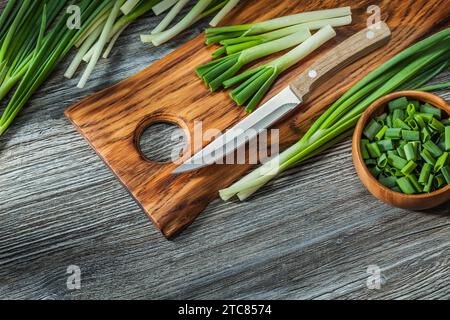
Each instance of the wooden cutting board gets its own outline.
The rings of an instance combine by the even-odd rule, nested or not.
[[[215,165],[195,172],[178,175],[170,174],[176,165],[172,163],[158,163],[150,161],[143,156],[138,147],[141,134],[151,124],[161,122],[174,123],[193,134],[194,121],[202,121],[204,131],[210,128],[224,130],[244,117],[245,113],[233,104],[226,92],[210,93],[194,72],[195,67],[209,61],[213,48],[204,46],[204,36],[200,35],[177,50],[134,76],[87,98],[67,109],[65,114],[125,186],[158,228],[168,239],[190,224],[218,194],[218,190],[228,186],[250,169],[250,165]],[[380,7],[382,20],[388,24],[392,31],[392,39],[387,45],[337,73],[332,79],[315,90],[295,114],[279,125],[282,149],[296,141],[325,108],[365,75],[399,52],[427,35],[449,26],[450,9],[447,0],[406,0],[365,1],[248,0],[243,2],[240,6],[223,25],[253,22],[300,12],[351,5],[353,12],[354,23],[350,26],[337,28],[338,36],[317,52],[282,76],[266,98],[271,97],[322,54],[356,32],[366,27],[369,14],[366,9],[372,4]]]

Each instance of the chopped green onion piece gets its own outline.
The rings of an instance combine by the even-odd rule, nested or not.
[[[363,159],[366,160],[370,158],[370,155],[368,151],[367,146],[370,142],[369,140],[365,139],[361,139],[361,144],[360,146]]]
[[[407,175],[407,177],[408,179],[414,187],[416,191],[420,193],[423,192],[423,188],[422,187],[419,183],[416,176],[414,174],[411,174]]]
[[[401,191],[406,194],[415,194],[416,192],[413,186],[410,182],[408,178],[404,177],[397,179],[396,182]]]
[[[391,150],[387,151],[387,154],[388,156],[391,155],[399,156],[398,152],[395,150]]]
[[[390,170],[392,175],[396,177],[400,177],[404,176],[400,169],[399,169],[392,167],[391,166],[391,170]]]
[[[382,128],[382,126],[376,121],[372,119],[363,131],[363,133],[370,141],[374,140],[374,139],[377,134]]]
[[[401,119],[400,118],[396,118],[394,122],[394,128],[400,128],[406,130],[411,130],[412,128]]]
[[[443,152],[433,141],[429,140],[423,144],[423,147],[435,158],[436,158],[440,157],[443,153]]]
[[[404,110],[407,108],[408,102],[407,98],[406,97],[402,97],[388,103],[388,108],[390,112],[394,112],[392,111],[399,109]]]
[[[392,115],[390,112],[386,118],[386,123],[389,128],[393,128],[393,124]]]
[[[427,103],[420,107],[420,112],[433,115],[435,117],[440,120],[442,115],[441,110],[441,109],[434,107],[431,105]]]
[[[408,130],[402,130],[402,138],[407,141],[420,141],[420,132],[416,131]]]
[[[409,127],[415,131],[418,131],[419,130],[419,126],[415,120],[413,119],[407,119],[406,121]]]
[[[375,117],[375,120],[381,124],[382,123],[384,124],[388,114],[386,113],[384,113],[379,116]]]
[[[421,140],[423,143],[427,143],[426,142],[431,140],[432,138],[432,134],[428,128],[426,127],[425,126],[422,130],[421,135]]]
[[[448,166],[446,166],[441,169],[441,170],[443,177],[444,175],[445,181],[448,183],[446,184],[450,184],[450,167]]]
[[[411,173],[416,169],[418,165],[413,161],[409,161],[406,166],[405,165],[401,171],[405,176],[409,175]]]
[[[389,128],[386,132],[385,134],[385,138],[388,139],[401,139],[402,137],[402,129],[398,128]]]
[[[436,164],[436,160],[431,154],[428,150],[424,149],[421,153],[421,157],[428,163],[434,166]]]
[[[369,171],[374,177],[378,177],[381,174],[382,170],[377,166],[372,166],[374,167],[369,167]]]
[[[408,161],[412,160],[414,161],[418,159],[418,151],[417,144],[412,142],[411,142],[409,143],[408,143],[403,147],[406,158]]]
[[[445,149],[446,151],[450,151],[450,126],[446,126],[445,129]]]
[[[416,123],[417,123],[420,128],[425,128],[427,126],[423,118],[419,115],[418,114],[414,114],[414,119]]]
[[[409,162],[401,157],[393,155],[389,155],[388,158],[389,164],[395,168],[402,170],[408,163]]]
[[[428,123],[429,122],[433,119],[433,115],[432,114],[422,113],[416,113],[415,115],[421,118],[426,122]]]
[[[433,184],[435,176],[432,174],[431,173],[428,177],[428,179],[424,187],[423,192],[428,193],[430,193],[433,189]]]
[[[394,141],[392,140],[380,140],[382,141],[378,141],[377,143],[379,147],[382,152],[391,151],[395,149]]]
[[[399,119],[401,120],[405,119],[405,111],[404,113],[403,109],[396,109],[393,111],[393,115],[392,119],[395,127],[396,120]]]
[[[404,146],[408,143],[404,141],[401,141],[397,149],[396,149],[399,156],[403,158],[406,158],[406,153],[405,155]]]
[[[433,166],[428,163],[425,163],[422,168],[419,178],[419,183],[423,184],[427,184],[429,180],[429,177],[433,168]]]
[[[441,150],[445,150],[446,148],[445,144],[445,140],[440,140],[437,144],[437,145]]]
[[[415,104],[413,103],[409,103],[406,110],[407,110],[408,117],[409,115],[410,117],[414,115],[415,114],[417,109]]]
[[[383,168],[387,166],[388,160],[386,154],[383,153],[378,159],[377,161],[377,165],[379,168]]]
[[[436,189],[439,189],[446,185],[446,181],[444,175],[442,174],[438,174],[440,175],[435,176],[434,185]]]
[[[368,150],[371,157],[372,158],[377,158],[381,156],[381,151],[377,143],[375,142],[367,145],[367,150]]]
[[[412,104],[414,106],[414,110],[416,111],[420,109],[420,102],[417,100],[413,100],[409,101],[409,104]]]
[[[388,127],[387,126],[383,126],[375,136],[375,140],[377,141],[381,141],[384,137],[386,132],[388,129]]]
[[[441,171],[447,163],[447,162],[449,158],[449,154],[448,152],[444,152],[437,160],[435,165],[434,167],[434,171],[437,172]]]
[[[396,182],[397,178],[394,176],[387,176],[389,177],[384,176],[380,176],[378,180],[379,180],[380,183],[389,188],[394,188],[396,186]]]
[[[432,118],[429,122],[429,126],[433,129],[439,132],[444,132],[445,130],[445,126],[438,120],[436,118]]]

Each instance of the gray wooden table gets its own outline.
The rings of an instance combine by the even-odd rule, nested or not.
[[[372,197],[361,184],[352,165],[349,140],[303,165],[292,169],[256,194],[250,201],[242,203],[216,201],[184,232],[172,241],[165,240],[113,175],[63,115],[64,109],[89,94],[106,87],[139,71],[200,32],[200,27],[185,33],[169,44],[156,48],[140,44],[139,34],[150,30],[158,21],[150,15],[141,19],[124,33],[110,59],[101,61],[85,90],[76,89],[77,78],[69,81],[62,78],[68,59],[58,69],[33,98],[12,127],[0,140],[0,298],[65,299],[162,299],[297,299],[356,298],[361,299],[450,298],[450,203],[424,213],[391,208]],[[79,267],[81,272],[81,290],[67,285],[68,268]],[[145,149],[161,155],[162,143],[155,145],[145,145]],[[450,72],[435,81],[450,80]],[[450,99],[450,91],[440,91],[443,97]],[[170,129],[163,127],[162,132],[168,133]],[[161,126],[153,134],[161,132]]]

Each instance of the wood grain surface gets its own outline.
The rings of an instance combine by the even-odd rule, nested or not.
[[[155,163],[144,158],[136,145],[141,133],[149,124],[163,121],[175,123],[189,132],[192,151],[195,121],[202,122],[203,133],[210,129],[223,131],[246,115],[243,109],[235,106],[225,91],[211,94],[194,72],[196,67],[210,60],[210,55],[214,48],[203,46],[204,38],[199,36],[135,76],[82,101],[67,110],[66,114],[104,161],[113,171],[164,235],[169,238],[179,232],[192,222],[212,200],[218,197],[218,190],[228,186],[249,169],[250,165],[216,165],[194,172],[177,175],[171,174],[177,165],[173,163]],[[369,72],[397,53],[431,32],[436,31],[448,24],[450,10],[446,0],[396,1],[374,1],[382,10],[382,18],[392,30],[392,39],[387,45],[342,70],[316,89],[298,111],[278,126],[280,130],[281,149],[299,138],[310,122],[352,85]],[[309,1],[299,6],[297,1],[282,1],[262,0],[243,3],[238,14],[223,23],[230,24],[253,22],[298,12],[352,5],[354,23],[350,26],[337,29],[338,35],[324,46],[281,77],[268,96],[269,97],[287,85],[317,59],[344,40],[367,26],[367,1]],[[202,140],[203,146],[209,142]]]
[[[76,88],[78,78],[68,81],[62,78],[71,56],[64,62],[33,98],[7,133],[0,140],[0,299],[259,299],[450,299],[450,205],[446,205],[424,212],[395,209],[376,200],[360,183],[352,164],[350,139],[302,165],[291,169],[244,203],[214,201],[190,227],[172,241],[165,240],[122,186],[63,115],[63,110],[87,95],[107,87],[136,73],[199,34],[206,22],[182,34],[169,44],[156,48],[141,45],[138,34],[149,32],[161,19],[148,14],[125,31],[110,59],[101,61],[84,91]],[[157,125],[144,135],[145,151],[150,150],[153,156],[166,157],[167,136],[171,134],[171,128]],[[380,266],[383,282],[379,290],[367,289],[368,265]],[[81,290],[67,289],[67,269],[71,264],[81,268]],[[450,72],[435,78],[432,83],[450,82]],[[437,91],[439,95],[450,102],[450,91]]]

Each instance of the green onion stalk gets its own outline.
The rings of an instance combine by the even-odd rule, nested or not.
[[[194,24],[201,19],[223,8],[228,4],[230,0],[199,0],[191,10],[177,23],[172,28],[168,28],[169,24],[173,21],[180,11],[187,5],[188,1],[184,0],[179,0],[181,1],[168,3],[174,6],[173,7],[162,21],[150,34],[145,34],[141,35],[141,41],[145,43],[151,43],[155,46],[158,46],[167,42]]]
[[[223,84],[225,88],[229,88],[237,84],[241,83],[237,88],[231,91],[230,95],[233,100],[240,106],[247,102],[246,112],[252,112],[261,101],[274,82],[279,76],[283,72],[310,54],[329,40],[336,36],[336,33],[330,25],[324,27],[288,53],[279,58],[255,68],[249,70],[224,82]]]
[[[189,2],[189,0],[179,0],[170,10],[166,16],[163,19],[151,32],[152,35],[160,33],[167,29],[172,22],[182,10]],[[141,36],[141,40],[142,39],[148,42],[149,38],[145,36]],[[151,42],[151,37],[150,40]]]
[[[90,28],[86,28],[84,32],[80,35],[75,43],[75,48],[79,48],[89,36],[90,34],[96,30],[101,26],[103,26],[115,2],[111,1],[110,1],[107,6],[104,6],[101,12],[100,11],[95,19],[95,21],[88,27]]]
[[[140,0],[127,0],[121,7],[120,9],[124,15],[127,15],[132,12],[135,7],[139,4]]]
[[[151,10],[161,0],[145,0],[135,3],[129,0],[118,0],[116,1],[109,1],[108,6],[103,9],[89,28],[84,31],[75,44],[78,49],[76,54],[65,73],[64,76],[69,79],[73,77],[83,61],[88,64],[78,84],[78,88],[83,88],[87,82],[100,57],[107,58],[110,54],[114,45],[124,30],[132,23],[140,17]],[[124,11],[129,13],[123,15]]]
[[[245,200],[279,174],[287,169],[308,159],[336,143],[351,132],[365,110],[376,100],[383,96],[400,88],[405,84],[412,83],[410,89],[415,89],[415,82],[417,77],[425,79],[438,70],[442,70],[442,64],[450,59],[450,27],[440,32],[419,42],[403,51],[372,72],[361,80],[325,111],[302,138],[295,144],[274,158],[252,172],[228,188],[219,192],[222,199],[227,200],[237,195],[240,200]]]
[[[224,6],[210,22],[210,26],[215,27],[238,5],[240,0],[229,0]]]
[[[226,80],[230,79],[240,71],[242,67],[252,62],[269,55],[279,52],[297,45],[303,42],[311,36],[311,34],[307,28],[288,36],[262,44],[253,47],[231,55],[215,60],[197,68],[196,71],[199,76],[205,83],[209,87],[211,91],[215,91],[222,87]]]
[[[160,0],[143,0],[139,5],[135,7],[133,11],[126,15],[121,16],[115,23],[109,36],[109,40],[110,39],[119,31],[127,25],[128,25],[135,21],[140,17],[151,10]]]
[[[232,38],[251,36],[266,33],[271,31],[318,20],[331,19],[341,17],[351,16],[351,7],[342,7],[340,8],[322,10],[307,12],[281,17],[257,23],[213,28],[209,28],[204,31],[207,39],[208,44],[218,43],[221,41]]]
[[[34,27],[30,29],[25,38],[25,42],[33,40],[34,46],[31,50],[18,50],[23,58],[17,65],[15,73],[7,74],[4,79],[17,82],[17,87],[7,104],[0,119],[0,136],[4,133],[32,95],[47,78],[57,65],[65,56],[74,45],[81,34],[94,22],[98,15],[109,2],[108,0],[85,0],[70,2],[79,5],[81,12],[81,19],[84,23],[80,30],[67,28],[66,22],[69,17],[68,13],[64,12],[65,3],[54,1],[42,2],[25,0],[20,3],[27,6],[24,14],[20,9],[16,11],[12,20],[21,19],[28,14],[32,22],[31,16],[39,14],[39,23],[35,26],[39,30],[38,34],[34,32]],[[3,45],[10,48],[12,42],[8,41],[8,31],[3,39]],[[9,30],[13,29],[18,30],[19,26],[14,26],[14,22],[9,25]],[[32,6],[32,3],[39,3],[43,6],[36,7]],[[1,57],[7,57],[8,50]],[[3,85],[8,82],[3,81]],[[7,88],[11,90],[12,86]]]
[[[450,82],[446,82],[446,83],[432,85],[421,87],[416,88],[413,90],[424,91],[433,91],[445,89],[450,88]]]
[[[36,1],[17,1],[9,0],[0,18],[0,28],[2,36],[0,42],[0,101],[6,96],[23,76],[27,70],[37,45],[38,33],[34,30],[40,30],[41,26],[41,21],[45,18],[45,28],[54,23],[59,13],[66,3],[66,1],[52,1],[48,3]],[[45,8],[45,16],[43,18],[44,6]]]
[[[114,6],[109,14],[98,41],[95,45],[94,50],[90,59],[87,67],[80,80],[78,84],[78,88],[84,88],[100,57],[103,50],[107,43],[110,33],[112,30],[114,23],[118,16],[120,11],[121,6],[123,5],[125,0],[115,0]]]
[[[162,0],[156,5],[152,8],[153,11],[156,16],[158,16],[164,12],[168,10],[172,7],[176,5],[180,0]],[[136,1],[134,0],[127,0],[130,1]]]

